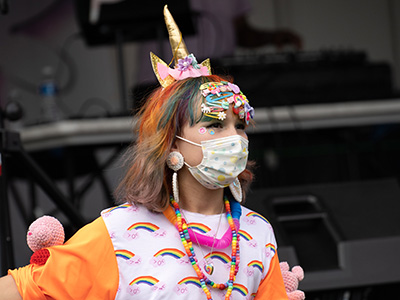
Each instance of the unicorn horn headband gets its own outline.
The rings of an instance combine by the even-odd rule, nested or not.
[[[150,56],[153,70],[162,87],[166,87],[175,81],[182,80],[186,78],[193,78],[203,76],[211,75],[211,68],[209,59],[204,60],[201,64],[198,64],[196,59],[193,54],[189,54],[183,39],[182,35],[166,4],[164,7],[164,17],[169,36],[170,43],[174,62],[175,60],[175,67],[171,68],[161,59],[153,53],[151,51]]]

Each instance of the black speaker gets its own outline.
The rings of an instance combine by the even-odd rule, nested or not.
[[[83,0],[75,0],[75,7],[77,20],[86,41],[89,46],[112,44],[116,44],[116,34],[121,34],[125,42],[132,41],[143,41],[151,39],[159,39],[164,37],[168,37],[163,15],[163,8],[166,3],[181,31],[184,36],[193,35],[196,31],[193,15],[187,0],[173,0],[163,1],[155,0],[139,1],[127,0],[110,3],[97,1]]]
[[[400,281],[400,261],[398,257],[400,250],[400,190],[398,182],[394,179],[380,179],[367,181],[327,184],[297,186],[291,187],[254,190],[249,196],[246,205],[265,216],[271,223],[274,228],[278,244],[278,253],[281,261],[288,261],[290,265],[302,265],[306,275],[300,287],[306,291],[313,291],[386,284]]]

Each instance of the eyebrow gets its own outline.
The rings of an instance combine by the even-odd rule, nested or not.
[[[215,120],[216,121],[222,121],[208,116],[204,114],[202,114],[202,116],[199,121],[200,122],[210,122]]]

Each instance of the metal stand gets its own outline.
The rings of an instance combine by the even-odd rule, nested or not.
[[[120,90],[120,108],[122,113],[124,113],[128,111],[127,100],[126,81],[125,74],[123,46],[124,42],[124,38],[123,33],[119,30],[117,30],[115,34],[116,36],[117,59],[117,63],[119,76]]]
[[[85,221],[82,216],[59,190],[54,183],[41,169],[36,163],[28,154],[24,149],[21,143],[20,137],[18,132],[7,131],[4,127],[4,123],[5,119],[11,120],[16,120],[20,118],[22,114],[19,106],[15,103],[9,103],[4,110],[0,110],[0,203],[0,245],[1,267],[1,275],[5,275],[8,269],[15,267],[14,261],[10,217],[8,197],[8,193],[7,158],[11,156],[16,157],[16,161],[24,167],[24,168],[55,204],[68,218],[73,226],[78,228],[84,225]]]

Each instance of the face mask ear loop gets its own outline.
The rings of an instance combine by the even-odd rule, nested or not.
[[[191,141],[179,136],[176,136],[177,138],[193,145],[201,147],[203,146],[201,145]]]

